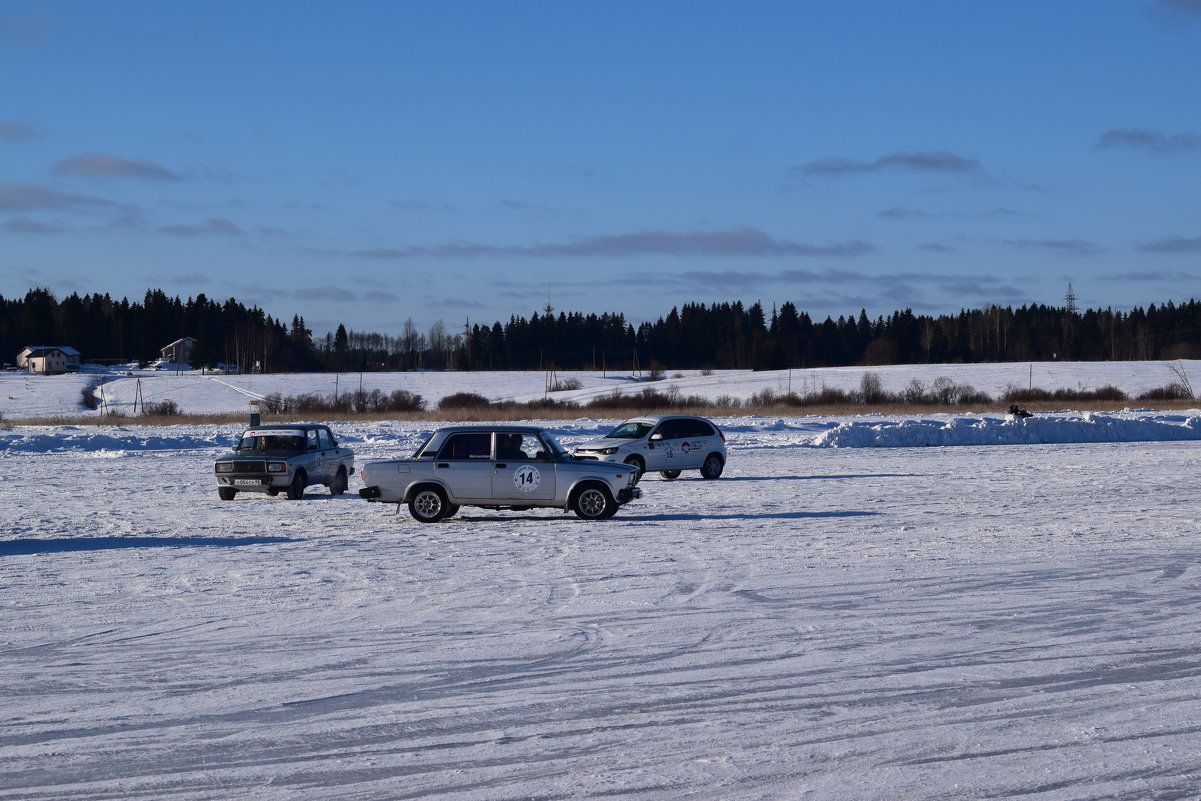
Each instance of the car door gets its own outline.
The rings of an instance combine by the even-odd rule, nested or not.
[[[650,471],[658,471],[676,469],[680,468],[679,436],[680,432],[679,421],[674,419],[669,419],[661,422],[649,437],[649,443],[652,447],[647,450],[646,469]]]
[[[555,498],[556,482],[555,466],[548,455],[551,451],[535,433],[498,432],[496,438],[496,456],[494,463],[492,486],[492,499],[499,504],[520,506],[532,501],[549,500]]]
[[[325,456],[319,440],[319,434],[317,429],[308,429],[306,433],[306,469],[308,473],[309,484],[325,483],[329,480]]]
[[[322,455],[324,480],[332,481],[341,462],[339,451],[330,431],[326,428],[318,429],[320,451]]]
[[[493,465],[491,444],[492,434],[488,431],[473,431],[450,434],[434,460],[434,475],[448,488],[450,496],[455,502],[478,503],[486,504],[491,502]]]
[[[700,468],[710,448],[711,441],[716,434],[710,425],[700,420],[681,420],[677,450],[680,461],[679,467],[685,469]]]

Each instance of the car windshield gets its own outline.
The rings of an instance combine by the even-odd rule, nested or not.
[[[606,435],[607,438],[619,438],[640,439],[646,436],[654,426],[654,424],[646,421],[628,421],[623,423]]]
[[[437,448],[426,450],[435,437],[434,433],[429,434],[418,448],[411,458],[415,459],[424,458],[430,459],[434,458]]]
[[[237,448],[240,451],[276,452],[287,451],[303,451],[305,447],[305,437],[286,432],[278,434],[265,434],[243,435]]]
[[[553,462],[572,458],[567,450],[549,432],[543,431],[539,434],[550,451],[550,458]]]

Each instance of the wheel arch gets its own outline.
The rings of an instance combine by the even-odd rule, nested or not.
[[[432,487],[441,491],[449,503],[457,503],[448,486],[443,482],[433,478],[423,478],[413,481],[407,485],[401,497],[400,503],[408,503],[417,492],[427,487]]]
[[[603,478],[587,476],[580,478],[572,484],[567,494],[567,503],[569,508],[579,493],[591,486],[594,486],[601,489],[611,498],[615,500],[616,497],[612,488]]]

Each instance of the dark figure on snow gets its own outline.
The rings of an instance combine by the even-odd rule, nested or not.
[[[1028,418],[1033,416],[1032,413],[1020,408],[1015,404],[1009,408],[1009,414],[1010,414],[1018,418]]]

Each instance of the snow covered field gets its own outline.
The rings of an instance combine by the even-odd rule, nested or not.
[[[273,395],[321,394],[405,390],[422,396],[432,409],[442,397],[457,392],[473,392],[494,400],[530,401],[546,397],[549,372],[473,372],[205,375],[194,372],[119,370],[100,375],[87,373],[48,377],[0,372],[0,416],[7,420],[69,415],[136,414],[135,404],[174,401],[183,413],[247,412],[251,400]],[[647,383],[627,371],[558,372],[553,376],[561,382],[575,378],[581,388],[549,393],[553,399],[583,403],[616,392],[633,395],[646,388],[714,399],[724,396],[745,401],[765,390],[776,394],[817,392],[826,387],[847,391],[858,390],[865,372],[879,377],[883,390],[901,392],[915,379],[930,387],[937,378],[948,378],[999,399],[1009,387],[1080,390],[1116,386],[1132,397],[1177,381],[1179,369],[1201,389],[1201,360],[1176,361],[1015,363],[991,365],[910,365],[770,371],[665,371],[663,380]],[[103,379],[107,382],[98,394],[102,408],[90,413],[81,405],[81,391]]]
[[[255,496],[219,502],[211,475],[211,459],[232,441],[238,426],[22,426],[0,432],[5,499],[0,520],[0,799],[591,799],[1181,799],[1201,797],[1201,488],[1201,411],[1095,413],[1066,410],[1017,422],[1002,414],[718,419],[729,438],[730,462],[720,481],[644,479],[645,498],[600,523],[549,510],[518,513],[471,510],[437,525],[420,525],[392,508],[315,490],[302,502]],[[362,460],[412,452],[430,423],[333,423]],[[584,419],[547,423],[568,444],[596,436],[613,421]],[[1173,380],[1164,365],[1108,365],[1153,388]],[[472,373],[493,397],[518,396],[517,377]],[[198,389],[176,400],[185,411],[199,411],[208,378],[172,377]],[[1130,383],[1078,374],[1066,386]],[[986,378],[950,377],[993,392]]]

